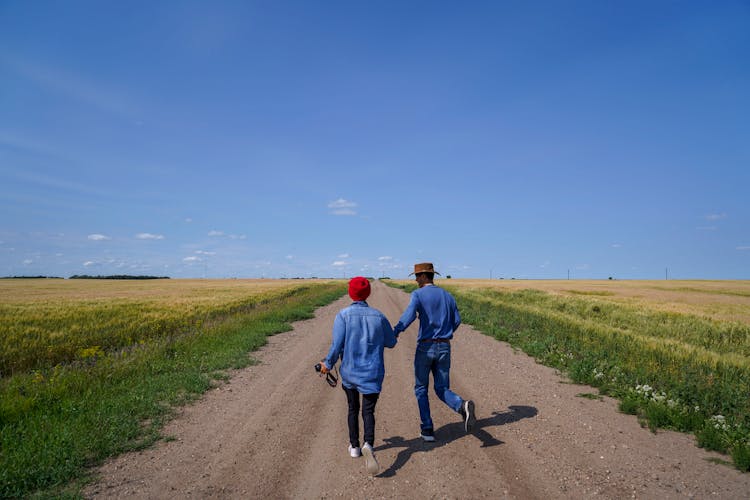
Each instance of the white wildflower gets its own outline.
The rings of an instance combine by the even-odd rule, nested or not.
[[[722,415],[713,415],[710,420],[712,421],[714,428],[718,429],[719,430],[728,430],[729,426],[727,425],[725,417]]]

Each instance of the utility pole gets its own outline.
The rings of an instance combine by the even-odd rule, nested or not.
[[[570,280],[570,271],[568,268],[567,273],[567,279]]]
[[[493,271],[494,270],[490,269],[490,280],[492,280],[492,275]]]
[[[668,277],[668,268],[665,268],[665,280],[666,280],[670,279]]]

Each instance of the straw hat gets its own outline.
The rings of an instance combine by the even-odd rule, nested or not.
[[[421,273],[432,273],[440,275],[437,271],[435,271],[432,263],[427,262],[423,263],[419,263],[414,265],[414,271],[408,275],[415,275]]]

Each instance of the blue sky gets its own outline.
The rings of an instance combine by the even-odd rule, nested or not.
[[[0,275],[145,274],[179,277],[348,277],[359,274],[405,278],[415,262],[432,261],[442,274],[455,277],[664,279],[667,268],[670,278],[750,279],[750,4],[745,1],[536,1],[524,2],[360,1],[66,2],[1,0],[0,5]]]

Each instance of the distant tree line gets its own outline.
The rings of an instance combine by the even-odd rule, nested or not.
[[[0,278],[1,279],[62,279],[64,278],[52,276],[44,276],[40,275],[38,276],[7,276]]]
[[[67,279],[102,279],[125,280],[161,279],[171,279],[167,276],[162,277],[156,276],[126,275],[113,275],[103,276],[99,275],[95,276],[89,275],[73,275]],[[61,277],[40,275],[36,276],[10,276],[0,277],[0,279],[65,279]]]
[[[161,277],[157,276],[137,275],[113,275],[103,276],[99,275],[95,276],[89,275],[73,275],[68,279],[102,279],[125,280],[132,280],[155,279],[171,279],[167,276]]]

